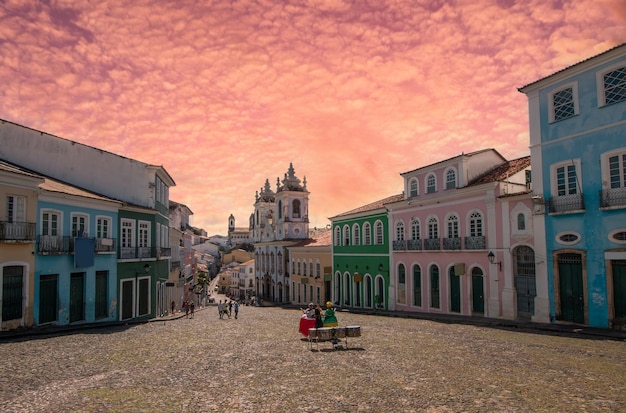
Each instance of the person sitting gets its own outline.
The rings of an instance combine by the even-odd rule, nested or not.
[[[329,300],[326,304],[326,309],[324,313],[323,320],[323,326],[326,327],[337,327],[338,325],[338,321],[336,317],[334,307],[333,309],[332,304]]]
[[[314,312],[315,324],[315,328],[322,328],[323,326],[322,310],[320,306],[318,304],[315,308]]]
[[[308,307],[305,309],[300,309],[303,311],[303,315],[308,319],[314,319],[315,317],[315,310],[314,305],[313,303],[309,303]]]

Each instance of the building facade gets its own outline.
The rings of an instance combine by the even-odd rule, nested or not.
[[[533,185],[537,203],[544,209],[542,234],[535,234],[544,241],[543,252],[548,273],[549,284],[550,316],[552,320],[602,327],[625,328],[626,315],[626,43],[518,89],[528,97]]]

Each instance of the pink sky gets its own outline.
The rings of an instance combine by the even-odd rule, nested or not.
[[[226,234],[228,215],[235,214],[238,226],[247,226],[256,193],[268,178],[273,189],[292,161],[298,178],[306,178],[310,193],[309,215],[311,227],[327,225],[329,217],[402,191],[401,173],[466,152],[493,147],[509,160],[529,154],[527,101],[517,88],[626,41],[626,2],[622,0],[469,0],[465,1],[423,0],[268,0],[146,1],[3,0],[0,4],[0,118],[166,168],[178,185],[169,192],[172,200],[186,204],[194,213],[191,223],[213,234]]]

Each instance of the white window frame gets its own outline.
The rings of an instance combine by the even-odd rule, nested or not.
[[[376,221],[374,225],[375,235],[374,240],[376,245],[383,245],[384,243],[384,227],[382,222],[380,221]]]
[[[7,194],[6,201],[6,208],[7,221],[11,223],[26,222],[26,204],[27,200],[25,196],[17,195]]]
[[[621,103],[626,101],[626,100],[622,100],[606,104],[606,92],[604,82],[604,75],[622,68],[625,68],[626,66],[622,60],[621,62],[614,64],[603,69],[602,71],[596,72],[596,86],[598,106],[599,107]]]
[[[70,213],[71,226],[70,231],[72,237],[87,237],[89,234],[89,215],[82,213]],[[80,224],[82,228],[82,231],[76,226]]]
[[[457,173],[456,168],[452,167],[450,167],[444,171],[445,186],[444,190],[455,189],[457,186]],[[453,180],[449,180],[450,176],[452,176]]]
[[[151,247],[151,225],[150,221],[138,220],[138,229],[137,246],[140,248],[147,248]]]
[[[484,224],[485,224],[483,211],[476,210],[468,212],[467,225],[467,234],[471,237],[475,237],[484,236],[485,232]]]
[[[364,234],[364,245],[372,245],[372,230],[371,225],[368,221],[363,224]]]
[[[460,220],[459,216],[455,213],[450,213],[446,219],[446,238],[460,238]]]
[[[360,237],[360,225],[357,223],[352,226],[352,235],[353,245],[357,245],[356,246],[360,245],[361,242]]]
[[[96,216],[96,235],[95,233],[96,238],[112,238],[112,218],[107,216]]]
[[[405,229],[404,222],[402,221],[398,221],[397,223],[396,221],[395,232],[395,240],[398,241],[404,241],[405,239]]]
[[[421,239],[421,223],[419,219],[414,217],[411,221],[411,239],[413,240],[417,240]]]
[[[129,219],[120,219],[120,248],[134,248],[136,243],[135,236],[135,220]]]
[[[409,197],[412,197],[419,196],[419,180],[416,178],[411,178],[408,185],[409,189]]]
[[[40,218],[41,225],[41,229],[40,234],[43,235],[55,237],[62,236],[63,234],[63,221],[62,223],[63,216],[62,212],[58,210],[48,209],[42,209],[41,212],[41,220]],[[56,216],[56,224],[57,224],[56,228],[51,228],[50,223],[46,229],[44,226],[44,217],[45,213],[51,216]],[[51,222],[50,218],[48,221]]]
[[[343,231],[342,245],[345,246],[350,246],[350,228],[348,225],[344,225],[343,229],[342,233]]]
[[[626,180],[623,175],[623,169],[626,165],[623,164],[623,156],[626,155],[626,147],[622,147],[602,154],[601,159],[602,189],[616,189],[611,187],[611,183],[610,168],[609,159],[614,156],[618,156],[620,159],[620,167],[622,172],[620,175],[620,188],[626,188]]]
[[[573,195],[582,195],[582,190],[581,163],[581,159],[571,159],[569,160],[553,164],[550,167],[550,188],[552,197],[568,196]],[[576,186],[576,194],[570,194],[569,191],[564,195],[558,195],[558,187],[557,172],[559,168],[563,167],[567,173],[567,168],[573,165],[575,168],[575,176],[577,181]],[[566,190],[568,187],[568,183],[566,180]]]
[[[573,117],[579,114],[578,82],[570,82],[552,90],[548,94],[549,119],[549,123],[553,123],[562,121]],[[571,117],[563,118],[557,120],[555,114],[554,99],[554,95],[564,90],[571,88],[572,90],[572,96],[574,107],[574,113]]]
[[[437,178],[435,173],[428,173],[425,178],[425,182],[426,194],[429,194],[437,192]],[[433,185],[429,185],[429,180],[432,178]]]
[[[428,239],[438,239],[440,238],[439,227],[439,221],[437,217],[436,216],[432,216],[427,219],[427,229]]]
[[[335,236],[334,245],[337,246],[341,246],[341,235],[342,233],[341,228],[340,226],[336,226],[335,229]]]

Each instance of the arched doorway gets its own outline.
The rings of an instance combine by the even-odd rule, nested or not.
[[[536,295],[536,282],[535,259],[534,250],[527,246],[519,246],[513,250],[514,268],[514,282],[516,291],[517,311],[517,315],[518,319],[530,320],[534,313],[534,303]]]

